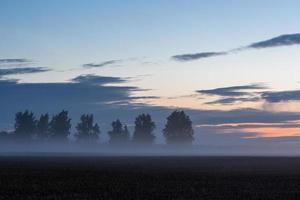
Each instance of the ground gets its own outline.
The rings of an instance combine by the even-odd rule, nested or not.
[[[126,199],[231,199],[300,199],[300,158],[292,157],[197,157],[170,157],[166,156],[158,157],[129,157],[77,156],[73,155],[63,156],[56,155],[38,156],[21,156],[0,156],[0,199]]]

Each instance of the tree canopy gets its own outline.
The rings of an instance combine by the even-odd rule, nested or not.
[[[42,140],[44,140],[48,138],[49,136],[49,114],[42,114],[39,119],[37,123],[37,139]]]
[[[142,114],[135,118],[135,127],[132,140],[136,143],[152,144],[154,141],[155,137],[153,134],[153,132],[155,128],[155,124],[152,120],[151,116],[148,114]]]
[[[100,132],[100,128],[97,123],[94,123],[94,118],[92,114],[91,115],[87,114],[83,114],[80,119],[80,121],[77,125],[76,127],[77,133],[77,139],[80,141],[92,142],[96,142],[98,140]]]
[[[16,113],[15,118],[15,136],[17,139],[26,140],[30,140],[33,135],[36,131],[36,124],[37,122],[34,116],[33,112],[29,112],[27,109],[25,112],[20,112]]]
[[[112,122],[111,127],[112,125],[112,130],[108,132],[108,133],[110,137],[109,143],[113,144],[124,143],[128,142],[129,140],[129,133],[128,129],[126,125],[124,127],[123,125],[118,118],[117,120]]]
[[[68,111],[64,111],[63,109],[63,111],[53,117],[50,123],[50,130],[51,138],[55,140],[59,140],[61,141],[66,140],[70,133],[71,125],[71,120],[68,115]]]
[[[178,111],[176,110],[170,114],[167,119],[167,122],[164,129],[163,128],[163,133],[166,139],[166,143],[171,144],[181,144],[185,143],[186,144],[191,143],[195,139],[193,138],[194,132],[192,126],[192,122],[189,117],[183,112],[185,111]]]
[[[49,113],[41,114],[39,118],[36,119],[33,112],[26,110],[23,112],[19,112],[15,114],[15,131],[1,131],[0,140],[14,141],[15,140],[30,141],[31,139],[35,141],[49,141],[49,140],[61,142],[67,141],[69,139],[77,139],[77,141],[82,142],[96,143],[99,141],[100,129],[99,125],[94,120],[94,114],[85,114],[81,115],[80,120],[75,127],[75,132],[71,134],[71,119],[68,112],[64,110],[50,118]],[[131,137],[127,125],[123,125],[119,119],[115,120],[111,124],[112,129],[107,132],[109,137],[109,143],[112,144],[129,143],[130,140],[134,144],[150,145],[154,143],[155,137],[154,132],[156,125],[152,119],[151,115],[143,113],[136,117],[134,123],[134,131]],[[167,117],[167,121],[163,130],[162,131],[167,144],[191,144],[194,139],[194,131],[192,126],[192,122],[189,117],[184,111],[175,110]]]

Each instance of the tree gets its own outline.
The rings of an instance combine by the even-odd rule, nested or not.
[[[97,123],[94,124],[94,120],[93,115],[83,114],[80,119],[80,122],[78,123],[76,127],[77,133],[77,137],[79,141],[83,141],[94,142],[99,138],[100,130],[100,129]]]
[[[150,144],[152,144],[155,138],[155,137],[153,134],[153,132],[155,128],[155,124],[152,120],[150,115],[148,114],[142,114],[135,118],[135,128],[133,136],[133,141],[137,143]]]
[[[119,119],[116,119],[118,120],[112,122],[112,130],[108,132],[108,133],[110,137],[109,143],[114,144],[125,143],[129,141],[129,133],[128,129],[126,125],[123,128],[123,126]]]
[[[29,112],[27,109],[25,112],[20,112],[16,113],[15,118],[15,136],[17,139],[26,140],[30,140],[33,134],[34,135],[36,131],[36,125],[37,121],[35,119],[33,112]]]
[[[65,141],[69,135],[70,133],[71,124],[71,120],[68,116],[68,111],[64,111],[63,109],[63,111],[53,117],[50,123],[50,130],[51,138],[58,141]]]
[[[47,114],[42,114],[39,119],[37,123],[37,138],[40,140],[44,140],[48,138],[49,136],[49,125],[50,127],[49,120],[49,115]]]
[[[163,133],[166,139],[167,144],[171,144],[190,143],[195,139],[193,138],[194,132],[192,126],[192,122],[188,116],[182,111],[178,111],[176,110],[167,118],[167,122],[164,129],[163,128]]]

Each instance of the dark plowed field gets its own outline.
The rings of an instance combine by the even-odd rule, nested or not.
[[[231,199],[300,199],[300,158],[260,157],[108,157],[86,156],[28,156],[1,156],[0,161],[0,199],[120,199],[209,199]]]

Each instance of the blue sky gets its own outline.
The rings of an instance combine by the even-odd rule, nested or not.
[[[202,129],[209,133],[204,136],[206,142],[224,141],[223,135],[218,141],[219,133],[227,134],[228,142],[232,145],[255,138],[289,137],[293,141],[300,136],[300,87],[299,68],[300,40],[299,1],[259,0],[244,1],[236,0],[171,1],[163,0],[159,1],[117,0],[104,1],[94,0],[53,0],[49,1],[31,0],[24,1],[12,0],[0,0],[0,87],[4,88],[0,93],[4,97],[0,109],[5,110],[5,115],[0,121],[0,127],[10,129],[14,112],[29,108],[39,113],[47,111],[47,105],[53,103],[48,112],[56,112],[67,107],[78,118],[79,112],[95,112],[98,119],[103,121],[103,127],[108,127],[113,116],[103,120],[100,110],[124,116],[123,120],[130,125],[134,114],[138,111],[153,112],[158,119],[163,119],[173,109],[184,109],[191,114],[200,135]],[[36,100],[24,93],[20,96],[20,91],[31,92],[35,91],[44,92],[51,100],[59,91],[72,96],[73,104],[69,106],[70,96],[58,96],[57,102],[47,102],[47,97],[37,107]],[[90,102],[81,103],[82,97],[72,94],[70,90],[80,93],[80,88],[85,88],[81,95],[91,95]],[[83,76],[92,79],[86,82],[76,82],[74,78]],[[188,56],[191,60],[175,60],[174,56],[181,58]],[[93,96],[86,91],[100,91]],[[216,123],[210,123],[208,119],[218,119]],[[109,104],[111,111],[103,109]],[[99,89],[95,90],[97,80]],[[16,97],[22,101],[17,104]],[[265,120],[260,116],[266,116]]]
[[[300,22],[297,20],[299,16],[298,9],[300,3],[296,1],[249,1],[171,1],[153,1],[149,2],[139,1],[101,1],[91,0],[87,2],[78,0],[74,1],[64,0],[43,1],[33,0],[26,1],[8,0],[1,0],[1,7],[0,20],[2,27],[0,40],[2,44],[0,50],[3,57],[13,57],[17,56],[29,57],[47,65],[63,67],[73,67],[85,61],[94,60],[105,60],[128,57],[145,56],[153,58],[164,58],[173,54],[203,50],[208,51],[216,49],[229,49],[255,41],[269,38],[280,34],[297,32]]]

